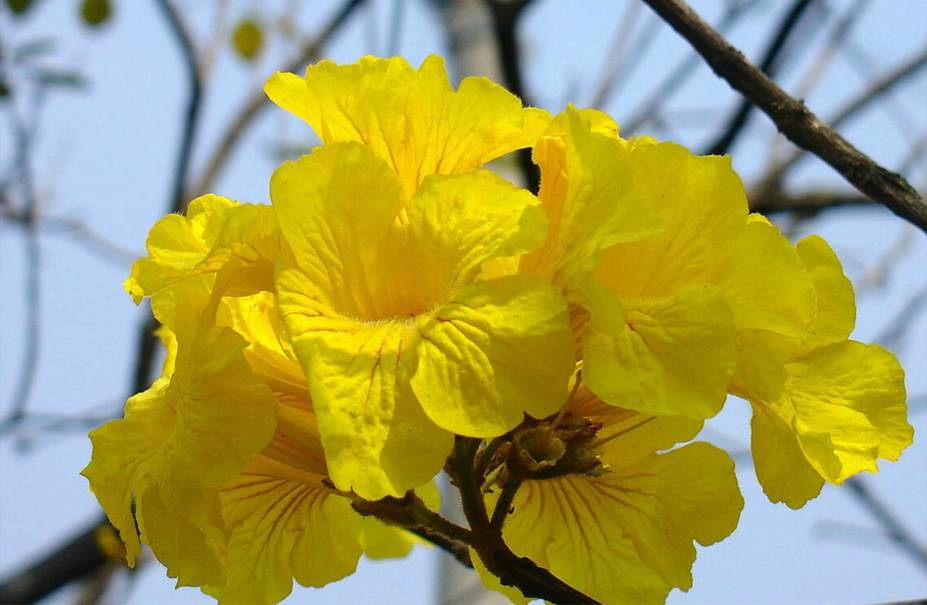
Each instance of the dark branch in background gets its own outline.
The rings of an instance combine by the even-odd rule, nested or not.
[[[697,66],[701,65],[702,61],[697,53],[693,53],[678,64],[640,105],[640,109],[621,125],[622,133],[631,134],[638,132],[644,125],[658,118],[662,107],[671,96],[683,86]],[[744,1],[735,0],[729,3],[717,26],[718,31],[723,34],[730,28],[756,4],[756,0]]]
[[[927,571],[927,548],[913,539],[913,534],[908,530],[868,486],[861,477],[856,476],[848,479],[845,484],[855,498],[886,531],[887,537],[896,545],[908,554],[911,559],[920,564]]]
[[[105,569],[110,559],[100,549],[96,536],[99,528],[109,526],[105,516],[100,516],[68,543],[57,548],[49,555],[29,564],[0,583],[0,604],[15,603],[34,603],[69,583]],[[201,189],[196,187],[191,190],[185,187],[201,103],[202,87],[196,52],[175,8],[168,0],[155,0],[165,17],[182,52],[190,87],[189,95],[168,211],[183,211],[190,192],[198,193]],[[220,141],[207,166],[207,170],[200,182],[204,189],[218,174],[245,128],[258,113],[266,99],[261,91],[248,104],[233,122]],[[149,314],[139,333],[136,362],[132,377],[131,394],[144,390],[152,382],[158,344],[153,333],[158,324]],[[347,18],[365,0],[349,0],[316,39],[305,47],[299,57],[295,58],[287,68],[294,72],[318,55],[322,47]]]
[[[523,12],[530,4],[532,0],[485,0],[493,19],[493,25],[496,37],[500,63],[507,88],[522,100],[524,105],[531,105],[531,101],[526,92],[522,78],[520,49],[517,33],[518,21]],[[530,149],[524,149],[517,152],[518,163],[524,179],[526,188],[535,193],[540,189],[540,170],[532,161]]]
[[[66,584],[102,570],[110,559],[101,549],[96,538],[97,530],[108,523],[102,515],[63,547],[55,549],[52,554],[28,566],[0,584],[0,603],[31,603],[37,601]],[[186,204],[185,184],[198,122],[202,91],[197,55],[189,34],[176,9],[169,0],[155,0],[178,44],[187,74],[189,93],[168,207],[169,212],[183,211]],[[149,318],[144,320],[138,336],[138,351],[130,395],[145,389],[151,383],[156,355],[155,319]]]
[[[905,82],[922,70],[927,64],[927,46],[917,53],[886,74],[842,107],[829,122],[831,127],[836,129],[843,125],[869,107],[893,88]],[[785,174],[806,155],[806,150],[796,150],[793,154],[783,161],[775,165],[764,179],[761,188],[780,186]]]
[[[776,29],[775,34],[764,54],[759,67],[761,71],[769,77],[773,77],[782,64],[781,56],[793,32],[798,28],[807,9],[816,3],[816,0],[798,0],[793,2],[792,6]],[[725,126],[721,133],[707,148],[706,153],[710,154],[723,155],[731,149],[746,125],[750,114],[754,106],[749,99],[744,98]]]
[[[700,53],[717,74],[766,113],[774,121],[781,132],[798,146],[812,152],[830,165],[861,192],[927,232],[927,204],[904,178],[884,168],[862,153],[831,128],[822,122],[800,102],[790,97],[782,89],[746,60],[740,52],[732,46],[685,4],[679,0],[643,0]]]
[[[192,195],[199,195],[207,191],[214,182],[228,161],[237,142],[260,112],[270,103],[261,89],[250,97],[224,130],[208,159],[202,174],[191,189]],[[304,46],[296,56],[284,64],[283,71],[297,72],[318,58],[322,50],[331,38],[342,26],[358,7],[364,4],[365,0],[348,0],[315,38]]]

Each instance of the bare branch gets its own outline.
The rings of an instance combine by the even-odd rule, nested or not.
[[[697,53],[693,53],[677,65],[640,105],[640,109],[622,124],[622,132],[631,133],[637,132],[647,123],[658,119],[664,104],[672,96],[674,92],[680,89],[701,62]],[[727,7],[719,22],[717,29],[723,34],[731,27],[756,4],[756,0],[729,2]]]
[[[601,107],[607,102],[625,60],[625,52],[632,38],[632,33],[639,18],[641,5],[636,2],[630,2],[626,7],[623,15],[618,26],[615,30],[608,53],[609,61],[600,80],[600,83],[590,102],[591,107]]]
[[[806,11],[814,5],[817,0],[795,0],[790,9],[776,28],[775,33],[764,54],[759,67],[764,74],[772,78],[782,64],[781,56],[792,34],[800,24]],[[749,99],[745,98],[739,103],[738,107],[714,142],[707,146],[707,153],[721,155],[728,152],[733,146],[746,124],[754,106]]]
[[[844,124],[870,106],[890,90],[906,81],[915,75],[927,65],[927,46],[877,80],[845,105],[829,120],[830,127],[836,129]],[[764,187],[775,187],[781,183],[786,173],[806,155],[807,151],[799,149],[786,159],[776,165],[764,179]]]
[[[863,193],[927,232],[927,204],[904,178],[880,166],[820,120],[800,102],[787,95],[781,88],[745,59],[743,55],[716,32],[681,0],[644,0],[703,56],[715,72],[765,112],[776,124],[780,131],[800,147],[812,152],[826,162]]]
[[[848,479],[844,484],[855,498],[884,529],[888,538],[914,561],[927,570],[927,548],[914,539],[912,534],[888,508],[868,486],[861,477],[856,476]]]

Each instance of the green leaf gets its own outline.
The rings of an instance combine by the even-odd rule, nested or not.
[[[109,0],[83,0],[80,9],[80,14],[82,19],[85,24],[91,27],[97,27],[108,21],[112,13],[112,7]]]
[[[30,7],[34,4],[33,0],[6,0],[6,4],[9,10],[15,15],[21,15],[28,11]]]
[[[264,35],[261,27],[254,19],[245,19],[240,22],[233,31],[231,40],[233,48],[238,56],[247,61],[254,61],[260,54],[263,48],[264,42]]]

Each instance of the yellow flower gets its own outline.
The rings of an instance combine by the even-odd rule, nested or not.
[[[855,322],[855,306],[852,285],[844,275],[839,260],[824,240],[812,235],[797,243],[797,252],[812,281],[816,296],[816,311],[813,321],[802,334],[787,337],[760,330],[745,331],[739,335],[740,363],[732,391],[752,402],[752,451],[758,479],[769,499],[797,509],[818,494],[824,482],[839,483],[861,471],[876,472],[878,458],[896,461],[913,439],[913,429],[906,419],[904,373],[892,354],[876,345],[867,345],[848,339]]]
[[[159,220],[151,229],[146,244],[148,256],[135,262],[123,286],[137,304],[146,296],[151,297],[186,280],[201,276],[218,277],[219,283],[215,289],[219,296],[249,294],[264,290],[272,291],[273,266],[274,260],[287,252],[282,246],[274,212],[270,206],[258,204],[243,204],[209,193],[196,199],[189,204],[186,216],[171,214]]]
[[[218,325],[210,328],[210,317],[203,312],[208,303],[207,278],[189,279],[158,295],[156,309],[176,333],[162,326],[161,337],[169,346],[164,376],[148,391],[128,401],[125,419],[112,421],[90,434],[94,445],[93,459],[84,474],[125,542],[130,565],[140,549],[131,507],[133,500],[141,536],[181,585],[196,585],[223,602],[276,603],[289,595],[294,578],[305,586],[322,586],[352,573],[362,552],[373,558],[405,556],[413,546],[410,535],[354,513],[348,500],[324,483],[327,470],[305,379],[277,315],[273,295],[266,292],[242,298],[226,298],[218,311]]]
[[[400,494],[431,479],[441,468],[455,433],[479,437],[500,435],[520,423],[524,411],[538,418],[553,413],[566,400],[566,384],[573,367],[572,343],[564,300],[548,283],[526,274],[479,281],[484,262],[532,250],[542,242],[547,227],[543,211],[532,195],[485,171],[449,176],[430,176],[408,199],[393,169],[366,147],[354,142],[327,145],[295,162],[285,163],[271,179],[271,195],[281,229],[293,253],[293,260],[278,263],[276,284],[281,312],[309,382],[329,469],[335,486],[371,499]]]
[[[163,306],[174,311],[169,317],[160,317],[175,335],[177,346],[173,372],[158,379],[151,388],[127,401],[124,418],[108,422],[90,434],[93,445],[92,460],[83,473],[125,543],[128,562],[132,566],[140,548],[136,522],[142,538],[181,586],[224,582],[223,523],[216,490],[239,474],[252,457],[258,454],[272,436],[275,425],[275,406],[271,391],[253,377],[241,352],[246,343],[231,329],[200,324],[200,313],[207,299],[202,281],[193,280],[170,292],[183,302]]]
[[[514,498],[513,511],[503,527],[504,540],[516,554],[531,559],[565,582],[603,603],[662,603],[669,591],[676,587],[687,591],[692,585],[691,568],[696,556],[694,541],[706,546],[722,540],[735,530],[743,505],[730,456],[710,444],[698,442],[665,452],[678,443],[692,439],[701,428],[701,421],[679,417],[654,417],[604,404],[583,387],[568,410],[604,425],[599,432],[602,459],[611,469],[597,476],[570,474],[550,479],[525,481]]]
[[[535,159],[543,173],[540,196],[553,226],[541,250],[522,259],[520,271],[545,275],[561,288],[575,306],[573,314],[581,338],[584,378],[590,389],[609,403],[651,414],[708,418],[721,409],[736,364],[736,329],[759,326],[792,334],[810,320],[814,295],[787,240],[750,225],[742,184],[731,168],[729,158],[694,156],[682,147],[645,138],[626,141],[617,137],[617,127],[603,113],[569,110],[557,118],[535,147]]]
[[[203,590],[224,603],[277,603],[291,592],[293,578],[302,585],[319,587],[353,573],[362,552],[373,558],[404,557],[412,547],[412,540],[406,533],[354,513],[348,500],[325,484],[328,473],[316,422],[303,373],[294,355],[275,307],[274,295],[262,293],[248,297],[227,298],[220,312],[220,322],[234,328],[249,343],[243,353],[254,375],[271,389],[276,400],[276,431],[259,456],[252,459],[239,475],[220,489],[219,496],[227,534],[227,577],[225,583],[205,586]]]
[[[442,58],[430,55],[416,71],[402,58],[383,59],[367,56],[354,64],[341,66],[327,60],[308,67],[304,78],[288,73],[277,73],[265,84],[265,91],[273,102],[307,122],[325,144],[352,141],[364,143],[380,158],[390,164],[399,177],[406,194],[410,195],[430,174],[448,175],[469,172],[514,150],[531,146],[550,118],[545,111],[523,107],[519,99],[500,86],[483,77],[465,77],[456,92],[450,87]]]

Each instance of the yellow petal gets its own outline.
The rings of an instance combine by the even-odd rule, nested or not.
[[[854,329],[856,312],[853,286],[843,272],[840,261],[827,242],[818,236],[809,236],[798,242],[796,248],[803,264],[811,277],[816,297],[816,312],[813,323],[808,328],[809,333],[804,344],[806,350],[818,346],[846,340]]]
[[[801,508],[808,501],[814,498],[820,493],[824,480],[814,468],[810,465],[801,449],[794,431],[788,422],[771,407],[764,404],[754,404],[751,425],[751,446],[756,475],[767,497],[773,502],[783,502],[793,509]]]
[[[205,586],[203,590],[223,603],[273,604],[281,601],[290,593],[294,577],[300,584],[319,587],[354,573],[361,552],[358,517],[345,498],[333,495],[312,476],[301,474],[298,470],[263,457],[252,462],[245,471],[221,492],[222,509],[229,527],[228,550],[229,559],[228,578],[224,585]]]
[[[657,234],[637,242],[621,243],[605,252],[597,277],[622,299],[629,298],[663,296],[695,284],[715,284],[719,282],[735,239],[743,228],[747,215],[747,204],[741,181],[731,168],[730,158],[713,156],[697,157],[682,147],[671,143],[649,144],[634,138],[629,146],[632,177],[635,189],[648,205],[657,212],[665,227]]]
[[[669,297],[626,301],[625,325],[616,333],[600,325],[594,314],[583,341],[584,360],[583,379],[594,393],[611,404],[655,415],[683,415],[700,419],[711,417],[719,411],[725,400],[727,388],[734,370],[735,348],[735,335],[730,313],[719,293],[711,287],[689,288]]]
[[[418,367],[412,379],[412,388],[428,415],[436,424],[458,434],[483,437],[500,435],[520,423],[524,412],[539,418],[555,413],[566,399],[568,380],[574,369],[573,342],[564,299],[549,285],[531,276],[521,275],[480,282],[461,289],[451,303],[438,310],[434,317],[419,327]]]
[[[336,486],[343,491],[353,490],[364,498],[374,500],[388,495],[399,496],[430,479],[440,470],[452,444],[452,434],[437,427],[425,414],[409,386],[414,358],[410,356],[412,329],[403,322],[362,323],[307,315],[301,306],[307,286],[305,276],[297,270],[284,270],[277,276],[281,309],[292,337],[295,351],[307,374],[331,477]]]
[[[305,79],[289,74],[276,74],[265,84],[265,91],[276,104],[306,121],[325,144],[348,141],[358,141],[371,148],[376,155],[389,163],[402,182],[406,192],[411,194],[424,178],[432,174],[455,174],[469,171],[511,151],[532,145],[550,118],[541,110],[523,109],[518,98],[484,78],[465,78],[456,92],[450,87],[442,60],[435,56],[428,57],[417,72],[402,58],[382,59],[367,56],[354,64],[340,66],[330,61],[323,61],[307,68]]]
[[[877,457],[896,460],[913,439],[913,429],[907,421],[903,371],[892,354],[878,346],[849,341],[817,349],[794,360],[787,367],[786,397],[794,412],[794,426],[802,449],[812,466],[828,481],[838,483],[863,470],[875,471]]]
[[[803,336],[814,316],[815,296],[812,281],[793,246],[774,226],[764,220],[756,220],[751,218],[734,241],[733,250],[723,271],[719,284],[733,312],[738,329],[759,329],[796,337]]]
[[[724,538],[735,529],[743,503],[733,472],[733,463],[724,452],[705,443],[696,443],[663,455],[653,455],[596,478],[572,475],[541,481],[527,481],[515,496],[514,511],[504,527],[504,537],[515,553],[530,558],[563,580],[594,598],[607,603],[661,603],[673,586],[686,590],[691,586],[691,566],[695,558],[694,541],[707,545]],[[612,447],[620,448],[620,439],[612,442]]]
[[[547,135],[541,138],[534,149],[534,158],[541,168],[541,186],[540,197],[552,225],[546,241],[540,249],[522,259],[520,271],[544,276],[568,293],[577,289],[599,265],[601,251],[614,244],[642,239],[660,229],[660,220],[635,187],[628,151],[614,138],[592,131],[576,110],[571,109],[557,117],[565,132],[560,136]]]
[[[128,400],[124,419],[112,421],[91,433],[95,453],[84,474],[125,541],[130,562],[139,549],[130,507],[134,497],[140,529],[172,576],[177,575],[181,583],[197,584],[220,581],[215,533],[221,529],[212,491],[232,478],[269,442],[275,427],[275,404],[271,392],[251,374],[241,352],[245,343],[230,329],[201,327],[201,307],[196,300],[174,301],[179,310],[174,328],[178,344],[175,370],[170,377],[157,380],[151,389]],[[170,293],[179,296],[189,292],[185,286]]]

